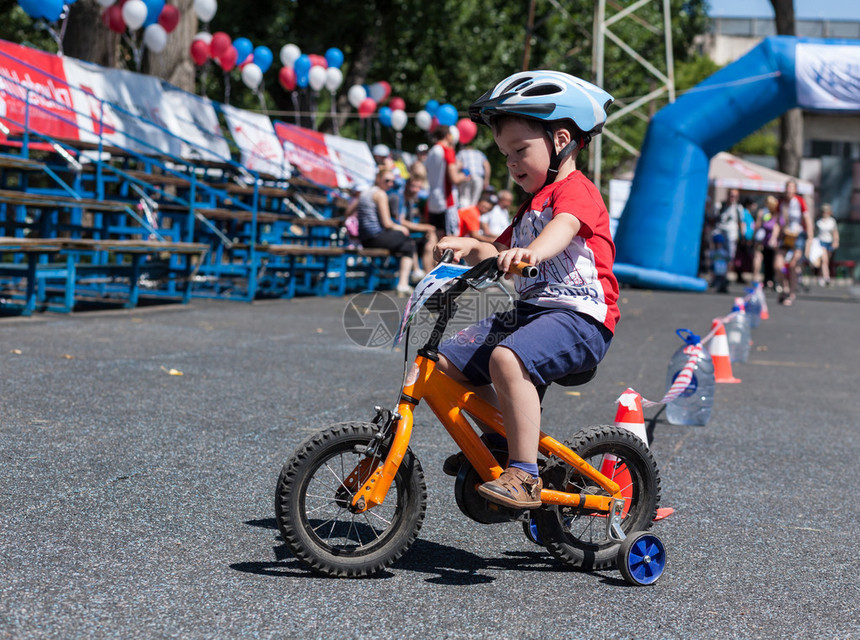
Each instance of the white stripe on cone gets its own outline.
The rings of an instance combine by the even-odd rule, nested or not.
[[[644,423],[644,416],[641,404],[641,397],[639,393],[629,387],[617,400],[618,408],[615,420],[615,426],[626,429],[641,439],[647,447],[648,443],[646,429]]]

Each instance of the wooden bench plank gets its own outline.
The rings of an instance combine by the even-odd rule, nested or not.
[[[16,205],[33,206],[49,206],[75,208],[80,208],[99,211],[123,211],[131,205],[127,203],[116,201],[90,199],[86,198],[78,199],[68,196],[41,194],[11,190],[0,190],[0,202]]]

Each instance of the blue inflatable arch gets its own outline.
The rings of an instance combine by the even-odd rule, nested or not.
[[[701,238],[705,212],[710,158],[790,109],[798,106],[818,110],[859,111],[860,105],[860,47],[856,41],[840,41],[777,36],[766,39],[742,58],[724,68],[654,115],[647,131],[628,200],[615,235],[617,249],[615,271],[619,281],[638,286],[701,291],[707,288],[706,282],[697,277]],[[803,70],[798,81],[796,53],[800,45],[809,45],[803,48]]]

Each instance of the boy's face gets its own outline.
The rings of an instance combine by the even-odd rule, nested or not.
[[[510,119],[505,121],[502,128],[494,131],[494,139],[500,151],[506,158],[506,162],[511,178],[527,192],[534,194],[543,186],[546,180],[550,161],[550,142],[542,128],[524,120]]]

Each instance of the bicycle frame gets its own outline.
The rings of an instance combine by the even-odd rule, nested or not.
[[[473,391],[439,371],[433,358],[419,353],[407,376],[397,410],[397,425],[392,444],[384,461],[357,490],[352,502],[354,510],[361,512],[383,503],[410,442],[414,421],[413,416],[414,408],[423,399],[452,437],[485,483],[499,477],[503,470],[463,414],[467,413],[504,436],[505,432],[499,410],[481,398]],[[624,500],[619,485],[590,465],[568,447],[541,431],[538,450],[546,457],[556,456],[604,489],[609,496],[588,495],[545,489],[541,491],[542,503],[580,508],[605,513],[612,511],[614,500]],[[348,479],[357,482],[366,470],[357,468]]]

